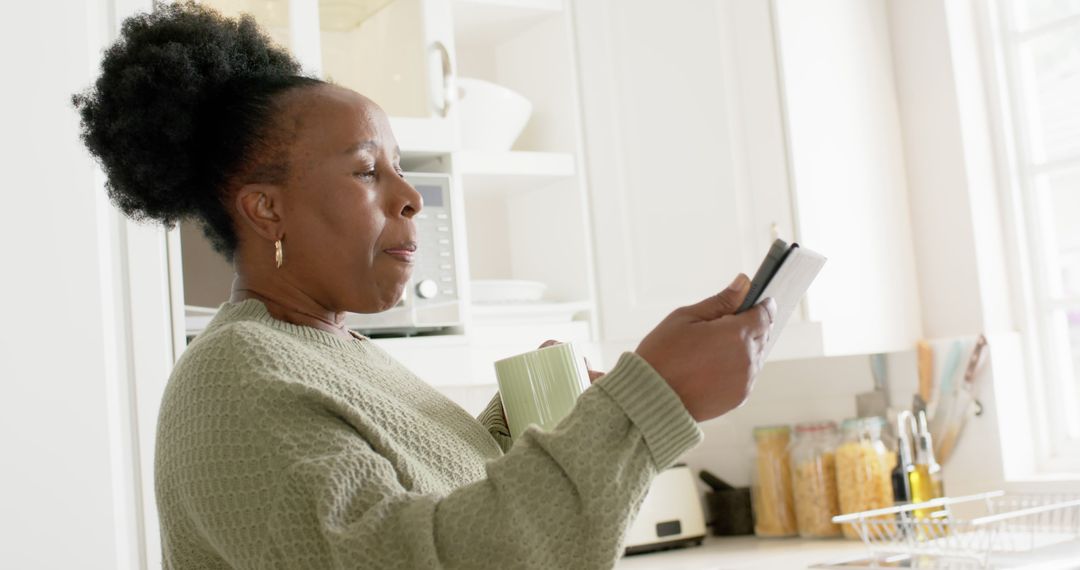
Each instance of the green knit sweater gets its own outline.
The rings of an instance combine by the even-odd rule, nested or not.
[[[497,397],[478,421],[422,381],[364,336],[352,341],[273,319],[259,301],[225,304],[206,330],[189,345],[173,372],[162,403],[158,428],[155,476],[165,567],[174,569],[361,568],[494,568],[610,568],[615,564],[626,529],[654,475],[701,439],[701,432],[674,392],[643,359],[627,352],[608,374],[583,393],[571,414],[549,433],[532,427],[510,446]]]

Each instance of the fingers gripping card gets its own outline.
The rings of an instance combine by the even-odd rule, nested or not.
[[[826,262],[825,257],[796,243],[789,245],[782,240],[776,239],[752,279],[751,286],[743,303],[736,312],[740,313],[748,310],[762,300],[770,297],[774,299],[777,309],[773,322],[773,328],[769,340],[764,349],[763,359],[767,357],[783,329],[808,289]]]

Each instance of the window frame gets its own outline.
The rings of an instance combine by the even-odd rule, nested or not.
[[[1019,30],[1013,7],[1015,0],[991,0],[981,15],[983,30],[988,32],[983,44],[989,79],[997,97],[990,119],[1000,140],[995,141],[1003,175],[999,184],[1003,206],[1002,215],[1005,226],[1009,263],[1015,278],[1014,315],[1023,335],[1027,357],[1026,370],[1029,379],[1032,431],[1035,436],[1033,448],[1033,469],[1039,473],[1080,473],[1080,436],[1070,437],[1067,423],[1080,417],[1080,388],[1075,369],[1080,363],[1071,360],[1068,332],[1063,336],[1054,332],[1053,312],[1072,307],[1080,308],[1080,296],[1055,298],[1050,295],[1048,266],[1044,230],[1047,226],[1039,195],[1040,178],[1080,168],[1080,153],[1040,162],[1033,159],[1031,118],[1025,115],[1032,101],[1027,100],[1021,45],[1069,29],[1080,31],[1080,13],[1045,22],[1025,30]],[[1072,393],[1072,400],[1055,396],[1063,393]]]

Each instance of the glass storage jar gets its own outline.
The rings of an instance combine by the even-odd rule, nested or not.
[[[753,432],[755,443],[755,455],[752,490],[752,501],[755,523],[754,527],[755,535],[762,537],[783,537],[797,535],[797,528],[793,505],[793,497],[789,458],[790,426],[767,426],[755,428]]]
[[[842,425],[843,439],[836,452],[836,476],[840,512],[846,514],[893,506],[893,492],[890,473],[895,465],[895,454],[890,452],[883,441],[882,434],[885,420],[879,416],[845,420]],[[842,530],[847,538],[860,538],[858,530],[852,524],[844,524]],[[891,520],[891,516],[886,515],[881,518]]]
[[[835,457],[838,435],[837,424],[831,421],[801,423],[796,425],[794,438],[789,453],[792,474],[794,506],[799,536],[809,538],[835,537],[841,534],[839,525],[832,522],[832,518],[839,514]]]

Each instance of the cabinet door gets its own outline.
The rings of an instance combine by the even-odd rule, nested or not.
[[[775,221],[777,233],[791,234],[782,135],[774,78],[768,77],[740,86],[734,78],[737,55],[731,18],[734,3],[676,0],[662,4],[635,0],[592,0],[575,5],[599,294],[603,340],[630,346],[676,306],[692,303],[723,289],[738,272],[752,272],[766,249]],[[750,126],[740,115],[741,100],[749,96],[773,124],[747,142],[743,141]],[[772,93],[757,94],[761,85],[772,85]],[[749,42],[755,38],[744,30],[740,37]],[[761,24],[768,30],[767,8]],[[747,152],[754,153],[756,162],[747,160]],[[753,193],[752,185],[764,189]]]
[[[775,33],[784,99],[792,180],[801,241],[830,258],[807,297],[808,318],[822,324],[823,352],[830,355],[884,352],[910,349],[922,334],[915,259],[907,194],[906,168],[889,30],[886,0],[832,0],[813,2],[798,0],[774,0]]]
[[[448,0],[380,0],[365,2],[344,2],[333,0],[320,0],[320,19],[323,71],[328,79],[364,94],[380,105],[391,117],[428,118],[440,119],[448,115],[451,101],[447,94],[454,65],[453,28]]]

